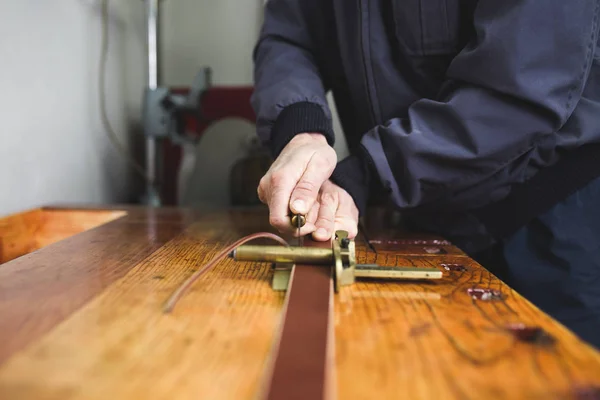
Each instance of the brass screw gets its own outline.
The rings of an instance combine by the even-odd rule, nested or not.
[[[304,215],[294,214],[291,219],[291,223],[293,227],[299,228],[303,227],[306,223],[306,218]]]

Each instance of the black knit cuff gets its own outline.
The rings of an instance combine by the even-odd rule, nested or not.
[[[364,215],[368,203],[370,174],[367,163],[359,157],[355,155],[351,155],[342,161],[338,163],[330,179],[333,182],[348,192],[353,199],[361,215]]]
[[[279,115],[272,128],[270,144],[269,145],[272,154],[275,158],[291,140],[296,135],[302,133],[320,133],[325,136],[329,145],[333,146],[334,142],[334,135],[331,121],[327,117],[321,106],[315,103],[307,102],[297,102],[283,109]]]

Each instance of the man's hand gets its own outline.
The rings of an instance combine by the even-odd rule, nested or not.
[[[354,238],[357,234],[358,230],[358,224],[359,212],[351,196],[343,189],[332,182],[328,180],[322,185],[319,195],[318,200],[313,206],[307,216],[307,223],[313,230],[313,239],[323,241],[329,240],[337,230],[346,230],[350,238]]]
[[[337,163],[337,157],[335,151],[327,142],[325,137],[318,133],[303,133],[295,136],[282,151],[269,170],[261,180],[258,189],[258,195],[261,201],[269,206],[271,225],[281,232],[291,232],[290,211],[297,214],[307,215],[307,224],[299,231],[302,236],[315,230],[314,222],[317,220],[314,208],[321,188],[331,175]],[[313,223],[309,223],[309,211],[314,214]]]

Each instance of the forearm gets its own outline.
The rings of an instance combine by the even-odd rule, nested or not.
[[[316,45],[312,40],[310,19],[318,14],[318,1],[279,0],[266,2],[265,11],[265,20],[260,38],[254,52],[254,73],[255,89],[252,98],[252,104],[257,115],[257,131],[260,138],[270,149],[275,157],[295,134],[306,132],[317,132],[324,135],[332,146],[334,139],[330,113],[325,95],[326,91],[315,55]]]

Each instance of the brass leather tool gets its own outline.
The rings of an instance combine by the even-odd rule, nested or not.
[[[292,214],[291,219],[291,225],[296,228],[297,240],[298,247],[303,245],[303,238],[300,234],[300,230],[306,223],[306,218],[304,215],[298,214]]]
[[[435,268],[393,267],[380,266],[375,264],[356,264],[355,243],[353,239],[349,239],[347,231],[337,231],[335,238],[332,242],[331,248],[322,248],[295,246],[286,247],[280,246],[244,245],[231,252],[231,257],[237,261],[274,262],[274,274],[272,286],[276,290],[287,290],[292,268],[296,264],[325,265],[334,265],[334,283],[335,291],[338,292],[342,286],[354,284],[356,278],[374,278],[395,280],[418,279],[442,279],[442,271]]]

